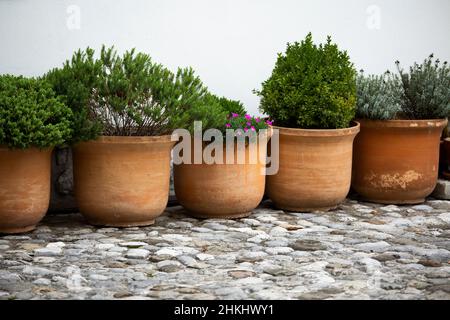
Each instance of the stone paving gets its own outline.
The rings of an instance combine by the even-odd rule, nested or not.
[[[98,228],[86,225],[80,214],[48,215],[35,231],[22,235],[0,237],[0,299],[450,299],[450,201],[430,200],[422,205],[412,206],[379,205],[348,200],[337,209],[326,213],[288,213],[272,208],[270,201],[263,202],[249,218],[234,220],[196,220],[185,215],[181,207],[171,207],[150,227],[122,229],[112,228]]]

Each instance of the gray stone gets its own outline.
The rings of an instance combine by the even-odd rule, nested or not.
[[[441,214],[437,217],[446,223],[450,225],[450,212],[446,212]]]
[[[177,259],[183,264],[188,267],[193,268],[200,269],[204,267],[206,265],[198,263],[193,257],[185,255],[180,255],[182,256],[177,256]]]
[[[197,259],[201,260],[199,261],[204,261],[213,260],[215,257],[214,256],[209,254],[200,253],[196,255]]]
[[[367,242],[359,244],[358,243],[355,247],[360,250],[371,252],[382,252],[386,250],[390,247],[390,244],[384,241],[380,241],[376,242]]]
[[[275,276],[289,276],[294,275],[297,273],[295,269],[294,271],[293,269],[281,266],[272,264],[267,264],[263,266],[263,272]]]
[[[147,250],[145,249],[130,249],[125,253],[125,257],[133,259],[143,259],[147,258],[150,254],[151,253]]]
[[[431,196],[437,199],[446,200],[450,200],[450,181],[441,179],[440,178],[437,182],[436,186]]]
[[[372,274],[378,270],[380,270],[382,266],[380,262],[377,260],[370,258],[364,258],[357,262],[360,264],[364,266],[365,270],[368,274]]]
[[[430,212],[434,209],[430,206],[426,205],[417,205],[412,207],[413,210],[420,211]]]
[[[158,270],[163,272],[170,273],[175,272],[181,269],[182,266],[180,262],[176,261],[168,260],[157,263],[157,266]]]
[[[34,250],[35,257],[36,256],[57,256],[61,255],[63,250],[62,251],[61,247],[52,247],[48,248],[41,248]]]
[[[88,277],[92,280],[101,281],[105,281],[110,279],[109,277],[104,275],[98,274],[92,274]]]
[[[237,258],[238,262],[243,262],[247,261],[251,262],[260,261],[269,255],[265,252],[259,251],[249,251],[251,252],[246,252],[241,255]]]
[[[266,241],[264,245],[267,247],[287,247],[289,243],[290,242],[286,239],[281,239],[283,240],[276,240]]]
[[[245,293],[241,288],[227,287],[216,289],[214,293],[218,296],[228,300],[240,300],[245,299],[247,295]]]
[[[265,249],[266,252],[272,255],[279,255],[288,254],[294,251],[295,250],[289,247],[270,247]]]
[[[163,248],[155,252],[156,255],[169,256],[173,257],[178,256],[182,254],[182,252],[181,250],[177,250],[169,248]]]
[[[130,248],[140,248],[149,244],[146,244],[148,243],[135,241],[131,241],[129,242],[125,242],[119,243],[119,246]]]
[[[51,280],[46,278],[39,278],[34,281],[33,280],[33,284],[43,286],[50,286],[51,284]]]
[[[256,243],[260,243],[271,238],[272,237],[265,233],[263,234],[259,234],[250,238],[247,239],[248,242]]]
[[[312,240],[296,240],[296,241],[290,244],[290,247],[295,250],[302,251],[312,251],[325,250],[326,246],[322,243],[320,241]]]
[[[25,274],[36,275],[43,276],[54,275],[59,273],[57,272],[46,268],[31,266],[25,266],[22,272]]]
[[[255,272],[250,271],[246,270],[233,270],[228,272],[228,275],[235,279],[239,279],[243,278],[252,277],[255,275]]]

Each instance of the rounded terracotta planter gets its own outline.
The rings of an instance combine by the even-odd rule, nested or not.
[[[359,124],[355,123],[351,128],[322,130],[308,129],[298,129],[278,127],[273,128],[279,130],[279,173],[267,177],[267,194],[276,207],[284,210],[301,212],[324,211],[334,208],[345,199],[349,191],[351,180],[352,157],[353,141],[359,130]]]
[[[385,121],[365,120],[358,120],[361,124],[361,132],[355,140],[354,149],[354,159],[352,185],[356,192],[369,201],[387,204],[408,204],[421,203],[434,189],[437,181],[439,164],[439,150],[441,134],[448,120],[389,120]]]
[[[144,137],[134,137],[102,136],[96,140],[77,144],[74,148],[74,176],[75,194],[80,211],[92,225],[123,227],[141,226],[153,224],[156,217],[162,214],[168,202],[170,171],[170,158],[173,145],[170,136]]]
[[[32,148],[21,150],[13,150],[0,145],[0,233],[19,233],[32,231],[45,215],[48,209],[50,199],[51,149],[40,150],[36,148]]]
[[[234,164],[225,164],[226,151],[224,146],[223,156],[224,158],[223,164],[193,164],[193,158],[190,164],[182,164],[174,165],[174,183],[175,193],[178,201],[186,210],[188,214],[198,218],[222,218],[229,219],[246,217],[250,215],[252,210],[258,206],[264,196],[265,184],[265,164],[258,159],[254,164],[249,161],[249,146],[245,147],[245,161],[242,165],[237,163],[237,148],[235,144],[234,160]],[[265,156],[267,145],[261,145],[260,149]]]

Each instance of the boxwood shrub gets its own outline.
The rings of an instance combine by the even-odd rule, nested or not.
[[[335,43],[334,45],[328,36],[326,44],[315,45],[310,32],[303,41],[288,44],[285,54],[279,54],[271,76],[263,83],[261,91],[254,91],[261,97],[260,110],[271,117],[277,126],[310,129],[333,129],[349,127],[351,121],[355,114],[356,92],[356,71],[346,51],[341,51]]]
[[[42,80],[31,78],[27,78],[20,76],[0,75],[0,145],[21,149],[36,147],[42,149],[64,144],[71,137],[72,117],[71,109],[66,106],[59,98],[57,98],[49,83]]]

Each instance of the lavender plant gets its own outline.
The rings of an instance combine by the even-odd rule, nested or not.
[[[362,69],[356,79],[357,95],[356,118],[370,119],[375,120],[389,120],[395,118],[401,110],[402,100],[402,93],[403,91],[399,77],[388,71],[381,75],[365,75]]]
[[[398,60],[396,63],[403,87],[402,106],[402,112],[404,117],[410,119],[432,119],[447,118],[450,113],[450,69],[447,62],[441,63],[438,58],[435,61],[432,53],[422,64],[415,63],[410,67],[409,72],[405,72],[400,66]]]

